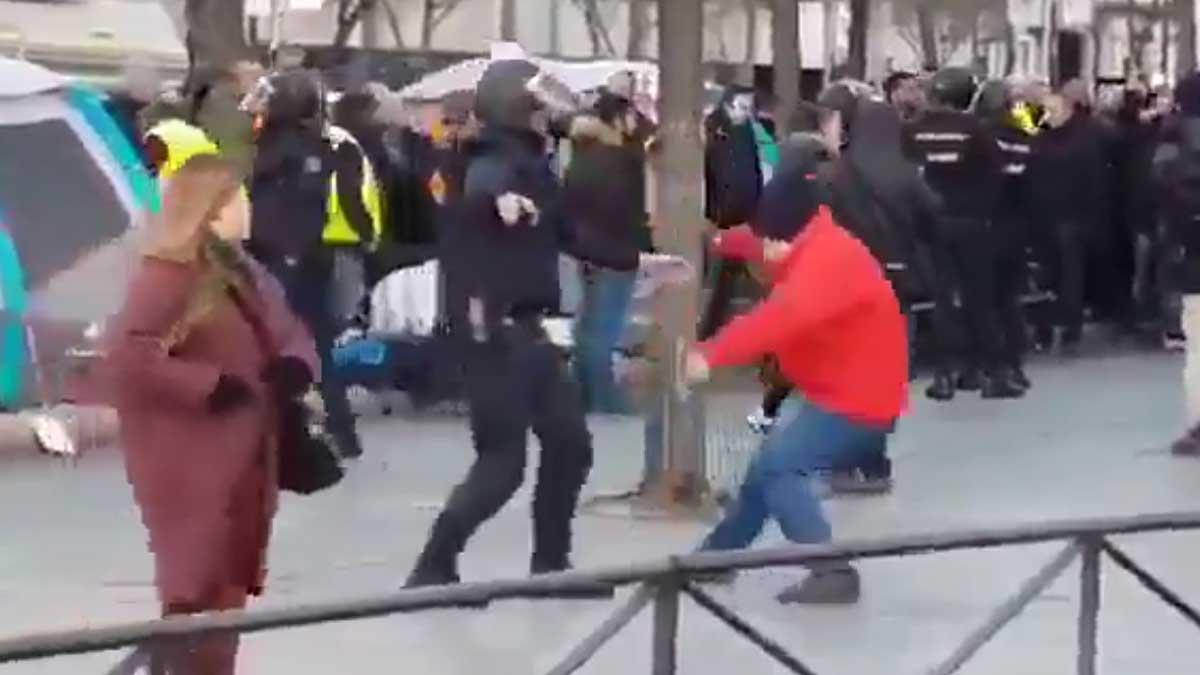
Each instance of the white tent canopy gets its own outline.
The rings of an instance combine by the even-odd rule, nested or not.
[[[0,97],[12,98],[30,96],[36,94],[53,91],[68,85],[69,79],[41,66],[21,60],[0,58]]]
[[[399,91],[401,98],[411,101],[429,101],[438,100],[454,92],[473,90],[489,64],[494,60],[527,59],[578,94],[597,89],[607,83],[610,77],[622,72],[633,72],[638,83],[638,89],[654,98],[658,90],[658,67],[652,63],[614,60],[582,62],[571,62],[527,56],[519,46],[512,43],[498,43],[492,47],[491,56],[469,59],[428,75]]]

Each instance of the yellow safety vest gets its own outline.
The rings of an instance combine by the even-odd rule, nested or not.
[[[362,161],[362,200],[372,225],[374,240],[370,244],[374,245],[381,239],[383,227],[383,209],[381,191],[372,166],[361,146],[351,134],[341,127],[330,126],[328,136],[335,154],[342,143],[348,142],[358,148]],[[323,242],[330,245],[355,245],[361,243],[359,234],[350,223],[340,202],[338,191],[338,172],[334,171],[330,179],[331,183],[327,203],[327,224],[323,233]]]
[[[159,123],[147,132],[147,137],[156,135],[166,146],[168,155],[165,164],[159,169],[159,179],[164,181],[170,178],[192,158],[199,155],[210,154],[219,155],[219,148],[202,129],[178,119],[168,119]]]

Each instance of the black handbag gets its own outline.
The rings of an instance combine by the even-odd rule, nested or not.
[[[276,439],[278,447],[278,485],[281,490],[307,495],[330,488],[341,481],[345,473],[344,468],[325,427],[324,414],[307,403],[309,396],[296,396],[279,401]],[[274,359],[278,357],[280,351],[261,318],[236,292],[231,292],[234,302],[250,325],[262,349]]]
[[[324,417],[307,404],[304,399],[292,399],[281,403],[279,409],[278,447],[279,451],[278,484],[281,490],[307,495],[327,489],[339,483],[344,476],[345,471],[325,429]]]

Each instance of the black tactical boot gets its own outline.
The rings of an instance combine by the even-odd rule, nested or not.
[[[535,595],[535,597],[570,599],[608,599],[613,597],[615,593],[614,588],[610,585],[597,582],[582,582],[557,589],[544,591]],[[573,566],[566,557],[552,557],[548,558],[535,553],[531,560],[530,570],[531,576],[568,572],[573,570]]]
[[[1023,398],[1026,390],[1021,388],[1008,376],[1006,371],[999,371],[984,378],[981,394],[984,399],[995,400]]]
[[[931,399],[937,401],[950,401],[955,397],[956,389],[953,380],[949,374],[941,371],[939,371],[935,376],[932,383],[926,390],[926,396]]]

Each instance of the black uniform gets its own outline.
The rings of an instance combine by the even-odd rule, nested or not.
[[[978,374],[982,371],[989,383],[1000,376],[1001,360],[998,348],[991,226],[1000,187],[1001,162],[996,141],[979,120],[968,113],[943,108],[928,112],[908,126],[906,138],[910,154],[923,168],[926,181],[941,199],[943,209],[935,229],[933,252],[937,272],[935,322],[941,356],[938,381],[929,394],[937,399],[953,396],[953,389],[946,387],[946,381],[956,366],[960,369],[959,388],[972,389],[979,387]],[[959,330],[964,338],[958,350],[951,347]],[[956,294],[961,302],[961,317],[955,306]]]
[[[994,300],[998,313],[1001,343],[1000,351],[1006,365],[1023,375],[1022,368],[1027,345],[1026,325],[1021,302],[1022,296],[1029,287],[1028,251],[1032,241],[1034,216],[1028,171],[1028,165],[1034,152],[1034,137],[1014,125],[1007,118],[992,120],[988,125],[994,136],[1001,155],[1003,175],[1000,198],[992,231],[995,255]]]
[[[534,573],[568,569],[572,523],[578,496],[592,464],[592,446],[578,386],[568,377],[561,355],[541,327],[541,318],[559,307],[558,259],[560,250],[607,267],[626,268],[637,265],[637,253],[586,236],[561,217],[560,190],[544,153],[545,139],[528,128],[532,102],[525,101],[523,85],[537,70],[526,62],[498,62],[489,67],[477,91],[477,110],[484,127],[469,164],[459,218],[449,223],[439,242],[447,289],[447,305],[453,337],[462,354],[472,430],[477,457],[463,482],[453,490],[409,579],[409,587],[457,582],[457,557],[479,525],[496,514],[516,491],[524,479],[527,435],[532,428],[542,447],[533,507],[534,546],[530,569]],[[524,196],[536,206],[537,217],[527,215],[515,224],[506,224],[498,213],[497,198],[508,193]]]
[[[332,356],[333,344],[342,329],[329,300],[334,268],[333,253],[322,243],[331,175],[336,165],[335,156],[323,133],[320,117],[321,97],[312,76],[304,72],[291,72],[278,76],[267,121],[257,143],[257,151],[250,181],[253,229],[249,248],[253,255],[278,278],[285,290],[292,310],[303,320],[313,335],[323,365],[320,389],[327,417],[327,426],[345,456],[358,456],[361,450],[344,382],[339,376]]]

